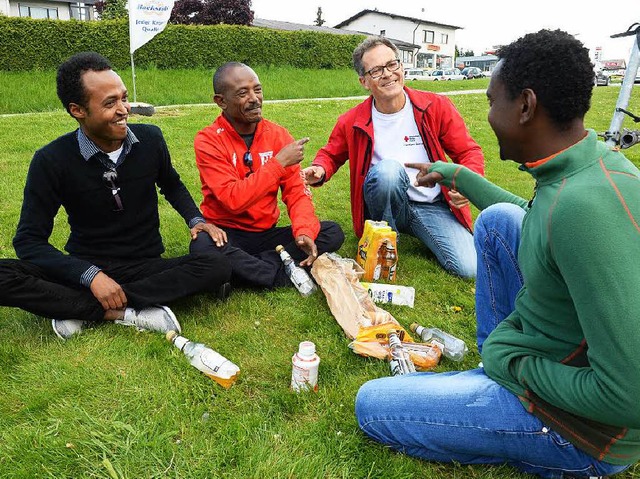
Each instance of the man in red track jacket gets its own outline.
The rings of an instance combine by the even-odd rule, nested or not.
[[[445,153],[455,162],[463,165],[480,174],[484,174],[484,158],[480,147],[470,136],[462,118],[449,99],[432,93],[405,88],[403,71],[396,47],[384,37],[371,37],[358,46],[353,54],[354,66],[359,75],[360,83],[372,94],[367,100],[340,116],[327,144],[319,151],[312,165],[304,170],[308,184],[319,185],[328,180],[346,161],[350,160],[351,205],[354,230],[361,237],[365,219],[386,220],[394,230],[417,237],[432,251],[441,265],[449,272],[464,277],[476,277],[476,257],[471,230],[472,222],[467,200],[458,193],[441,186],[430,188],[414,186],[417,169],[405,168],[404,163],[446,161]]]
[[[200,235],[191,245],[191,251],[204,251],[220,247],[232,263],[232,280],[239,284],[269,287],[290,284],[283,272],[281,261],[274,248],[281,243],[292,257],[303,266],[310,266],[319,254],[339,249],[345,237],[339,225],[328,221],[320,222],[316,216],[309,189],[304,183],[299,163],[303,160],[303,146],[309,138],[295,141],[285,128],[262,118],[262,87],[254,71],[243,63],[231,62],[220,67],[213,76],[214,100],[223,111],[215,122],[198,133],[194,143],[197,163],[202,184],[203,200],[201,206],[204,217],[222,229],[223,233],[215,239],[208,235]],[[277,201],[279,189],[291,220],[291,226],[276,227],[280,214]]]

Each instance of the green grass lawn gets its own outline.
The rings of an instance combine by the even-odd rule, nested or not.
[[[355,393],[365,381],[390,374],[386,362],[357,356],[346,347],[349,342],[332,316],[321,293],[303,300],[293,288],[266,292],[237,290],[225,304],[200,296],[172,305],[187,337],[207,344],[241,366],[241,378],[229,391],[200,374],[163,336],[110,325],[100,327],[64,343],[55,338],[48,321],[17,309],[0,308],[0,365],[0,476],[4,478],[404,478],[498,478],[524,477],[508,466],[468,466],[428,463],[397,454],[367,439],[357,428],[353,410]],[[443,359],[437,371],[474,368],[480,359],[475,346],[474,283],[447,275],[419,242],[407,237],[399,247],[398,283],[416,287],[415,309],[391,305],[387,308],[406,329],[412,321],[439,327],[466,340],[471,352],[460,365]],[[15,257],[11,243],[19,215],[25,176],[34,150],[77,126],[51,99],[52,79],[41,92],[48,102],[29,108],[58,111],[0,118],[0,197],[1,203],[0,256]],[[194,134],[217,116],[217,107],[165,108],[153,117],[131,119],[157,124],[164,132],[176,167],[198,203],[201,198],[192,145]],[[496,141],[486,121],[487,102],[483,94],[452,96],[487,158],[487,178],[526,198],[532,194],[533,181],[513,164],[498,160]],[[325,141],[338,115],[357,102],[335,101],[266,104],[265,116],[289,128],[294,137],[310,136],[305,166]],[[353,258],[357,242],[350,224],[348,170],[345,166],[326,186],[313,191],[319,217],[340,222],[347,235],[340,254]],[[297,394],[289,391],[292,356],[301,340],[315,341],[321,359],[318,394]],[[188,229],[164,199],[161,204],[162,232],[169,257],[188,252]],[[607,128],[618,90],[614,88],[597,88],[587,126],[601,132]],[[209,72],[202,72],[202,88],[185,82],[163,104],[208,100]],[[51,242],[62,249],[67,231],[66,217],[60,213]],[[448,83],[448,87],[484,88],[486,81]],[[200,90],[208,98],[177,97],[179,90]],[[628,157],[640,166],[640,146],[628,151]],[[629,110],[638,112],[640,90],[635,91]],[[327,96],[291,87],[291,95]],[[640,466],[618,477],[640,479]],[[12,111],[4,93],[0,94],[3,111]],[[264,89],[270,99],[277,81]],[[27,87],[28,74],[14,79]],[[280,95],[286,96],[287,88],[280,84]],[[0,74],[3,89],[7,74]],[[269,74],[261,73],[266,86]],[[138,84],[144,92],[146,80]],[[457,314],[451,306],[463,308]]]
[[[350,69],[321,70],[298,69],[290,67],[259,67],[255,68],[263,84],[266,97],[271,100],[298,98],[332,98],[362,95],[366,93],[359,83],[356,73]],[[136,78],[137,100],[155,105],[169,105],[210,103],[212,99],[212,70],[203,69],[179,70],[136,69]],[[56,71],[16,72],[0,71],[0,114],[51,111],[62,109],[55,91]],[[467,81],[431,82],[411,81],[411,87],[435,91],[456,90],[486,88],[489,80],[485,78]],[[133,88],[130,70],[118,71],[129,88],[130,100],[133,100]]]

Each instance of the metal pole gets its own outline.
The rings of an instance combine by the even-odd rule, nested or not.
[[[640,63],[640,52],[638,44],[638,36],[636,34],[633,45],[621,87],[613,117],[609,129],[605,134],[605,143],[610,146],[614,147],[619,145],[621,129],[625,114],[620,109],[627,109],[635,79]]]
[[[137,101],[136,80],[134,58],[133,51],[130,55],[131,59],[132,74],[133,92],[133,102],[136,103]]]

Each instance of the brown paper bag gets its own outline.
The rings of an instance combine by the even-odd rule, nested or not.
[[[362,268],[354,261],[350,259],[345,259],[334,253],[323,253],[313,264],[311,272],[315,280],[325,295],[329,307],[334,317],[345,333],[347,337],[354,340],[349,346],[357,353],[382,359],[388,357],[388,350],[384,347],[388,342],[387,335],[389,331],[395,331],[402,336],[404,341],[411,341],[410,337],[391,314],[374,304],[366,289],[360,284],[359,279],[362,275]]]

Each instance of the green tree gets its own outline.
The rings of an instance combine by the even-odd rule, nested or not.
[[[111,20],[115,19],[128,18],[128,11],[126,6],[127,0],[100,0],[95,3],[95,8],[101,19],[106,20]]]
[[[321,7],[318,7],[317,11],[317,15],[316,19],[314,23],[317,26],[322,26],[322,25],[327,22],[322,18],[322,11]]]

